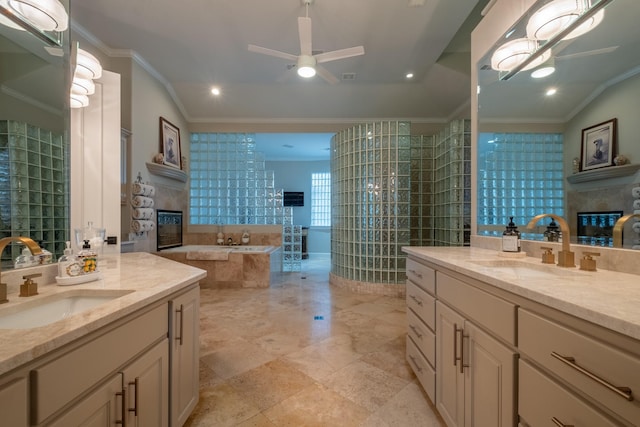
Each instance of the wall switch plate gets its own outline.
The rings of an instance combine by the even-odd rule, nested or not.
[[[116,245],[117,243],[117,236],[107,236],[107,245]]]

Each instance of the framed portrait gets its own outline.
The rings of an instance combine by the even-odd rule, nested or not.
[[[586,128],[582,130],[581,163],[581,171],[585,171],[605,167],[612,166],[615,155],[617,131],[616,133],[617,123],[617,119],[613,118],[605,122]]]
[[[162,117],[160,117],[160,151],[163,155],[163,164],[180,169],[181,169],[181,154],[180,135],[179,128],[174,125]]]

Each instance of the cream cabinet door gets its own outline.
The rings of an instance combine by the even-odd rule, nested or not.
[[[28,404],[29,399],[28,390],[28,386],[26,377],[21,377],[8,381],[7,383],[0,385],[0,412],[3,425],[19,427],[29,425],[29,421],[28,417],[29,413]]]
[[[122,386],[122,374],[117,374],[103,385],[83,399],[60,417],[56,419],[48,425],[52,427],[114,427],[123,425],[123,402],[124,392]]]
[[[165,338],[126,367],[122,372],[126,397],[126,413],[127,419],[126,426],[145,427],[167,427],[169,423],[169,408],[168,399],[169,383],[168,340]]]
[[[171,426],[182,426],[187,419],[197,403],[199,396],[199,323],[199,286],[175,298],[170,302],[171,318],[170,330],[171,366]]]
[[[460,371],[462,361],[460,357],[461,352],[459,335],[463,333],[464,323],[464,318],[437,300],[436,305],[436,407],[446,423],[448,427],[464,427],[464,375]]]
[[[464,368],[465,382],[465,426],[481,426],[510,427],[516,424],[515,385],[515,374],[517,359],[517,354],[478,328],[472,322],[466,321],[464,328],[464,359],[469,366]]]

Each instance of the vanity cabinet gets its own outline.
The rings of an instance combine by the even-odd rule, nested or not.
[[[0,414],[2,414],[2,422],[9,426],[27,426],[29,417],[28,393],[29,393],[27,373],[21,373],[3,381],[0,385]]]
[[[583,322],[573,321],[571,325],[537,312],[520,308],[518,317],[519,347],[525,362],[521,364],[519,391],[520,395],[519,410],[521,419],[534,427],[542,415],[547,419],[555,418],[568,425],[593,426],[618,425],[636,425],[640,417],[640,355],[633,353],[633,346],[621,341],[619,336],[606,331],[599,337],[593,337],[593,326]],[[546,384],[545,390],[558,389],[556,402],[553,406],[546,401],[553,393],[540,393],[540,384]],[[603,413],[607,413],[620,422],[609,421]],[[583,406],[589,406],[588,412]],[[540,394],[544,397],[534,397]]]
[[[194,288],[174,298],[170,302],[171,322],[170,329],[171,389],[171,426],[182,426],[198,402],[199,394],[199,332],[200,328],[199,321],[199,288]]]

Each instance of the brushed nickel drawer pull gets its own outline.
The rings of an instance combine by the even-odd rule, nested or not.
[[[413,274],[417,276],[417,277],[421,279],[423,278],[422,274],[421,274],[415,270],[411,269],[412,270],[408,270]]]
[[[422,369],[419,365],[415,359],[412,355],[409,355],[410,360],[411,360],[419,373],[422,373]]]
[[[123,388],[121,392],[117,392],[115,396],[122,396],[121,414],[122,420],[115,420],[115,424],[118,424],[124,426],[122,427],[126,427],[127,411],[127,409],[126,388]]]
[[[138,416],[138,399],[139,381],[139,377],[136,377],[134,382],[129,382],[129,386],[133,386],[135,387],[134,398],[134,407],[128,409],[129,412],[133,412],[136,417]]]
[[[459,331],[461,335],[463,334],[463,330],[462,328],[458,328],[456,323],[454,323],[453,338],[453,342],[454,346],[453,351],[453,363],[455,367],[457,365],[457,361],[460,360],[461,364],[460,369],[462,373],[463,368],[462,363],[462,356],[458,358],[458,346],[457,339],[458,333]]]
[[[573,357],[563,356],[553,351],[550,355],[571,367],[615,393],[621,397],[629,401],[633,401],[634,400],[631,388],[625,387],[619,387],[612,384],[596,375],[584,368],[578,365]]]
[[[413,325],[410,324],[409,326],[417,336],[418,338],[422,338],[423,334],[420,333],[418,328],[417,328]]]
[[[551,419],[554,424],[559,427],[575,427],[572,425],[568,425],[563,423],[558,419],[556,417],[552,417],[552,419]]]
[[[184,320],[183,315],[184,317],[184,308],[182,304],[181,304],[179,309],[175,310],[177,311],[175,312],[180,314],[180,320],[179,337],[176,337],[176,340],[179,341],[179,345],[182,346],[183,344],[183,339],[184,327],[183,329]]]
[[[410,298],[414,300],[419,306],[422,306],[423,305],[422,301],[413,295],[410,295]]]

